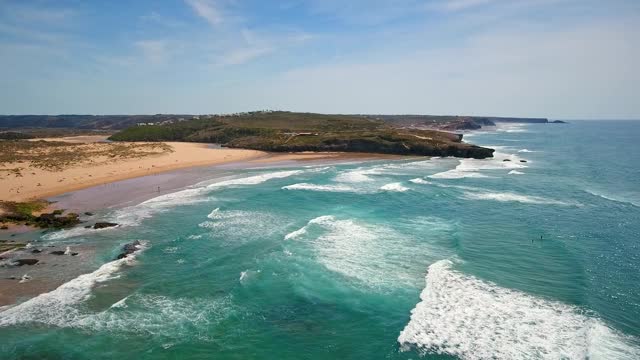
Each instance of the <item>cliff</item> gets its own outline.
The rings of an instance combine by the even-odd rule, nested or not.
[[[483,158],[492,157],[494,150],[463,143],[460,135],[433,130],[401,129],[390,125],[384,121],[356,115],[335,115],[283,112],[257,112],[228,116],[210,116],[171,124],[157,125],[133,126],[114,135],[109,139],[116,141],[183,141],[217,143],[227,147],[279,152],[317,151],[322,152],[356,152],[432,156],[449,156],[473,158]]]

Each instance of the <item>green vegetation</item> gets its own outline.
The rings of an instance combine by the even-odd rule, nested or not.
[[[461,142],[461,136],[433,130],[423,130],[395,127],[382,120],[360,115],[330,115],[307,113],[277,112],[254,112],[228,116],[215,116],[161,125],[148,125],[131,127],[110,137],[113,141],[178,141],[219,143],[227,147],[280,152],[323,151],[358,152],[393,154],[468,157],[479,158],[491,157],[494,150],[479,147]]]
[[[0,201],[0,208],[3,212],[0,216],[0,223],[6,224],[7,223],[21,224],[41,228],[68,228],[80,224],[79,215],[74,213],[69,213],[63,216],[63,210],[56,210],[50,213],[44,213],[37,215],[36,214],[46,209],[50,203],[42,200],[27,202],[14,202]]]
[[[0,140],[16,140],[29,139],[33,138],[33,136],[22,132],[4,131],[6,132],[0,132]]]

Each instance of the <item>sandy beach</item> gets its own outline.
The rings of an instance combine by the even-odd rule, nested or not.
[[[291,161],[326,160],[370,159],[388,156],[374,154],[338,153],[269,153],[253,150],[220,148],[209,144],[195,143],[165,142],[171,150],[160,153],[155,153],[136,158],[126,158],[110,159],[100,155],[100,148],[96,154],[81,163],[55,170],[36,167],[28,161],[20,161],[13,163],[4,163],[2,167],[5,172],[0,174],[0,200],[9,201],[24,201],[45,198],[78,190],[123,180],[164,173],[180,169],[205,166],[210,166],[241,162],[260,164]],[[74,137],[43,139],[39,140],[81,144],[85,147],[102,147],[111,145],[105,142],[106,136],[78,136]],[[21,168],[19,176],[5,169]],[[133,147],[138,143],[131,143]]]

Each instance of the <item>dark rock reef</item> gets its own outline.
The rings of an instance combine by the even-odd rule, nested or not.
[[[94,224],[93,229],[100,229],[112,227],[118,226],[118,224],[117,223],[105,222],[98,222]]]
[[[142,244],[138,241],[137,240],[133,242],[125,245],[124,245],[122,249],[123,250],[116,258],[116,260],[122,259],[132,254],[138,250]]]

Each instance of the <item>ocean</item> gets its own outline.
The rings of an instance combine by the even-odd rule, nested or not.
[[[640,121],[576,121],[566,125],[513,124],[464,136],[467,141],[496,149],[495,158],[484,160],[445,158],[370,161],[336,164],[303,163],[275,168],[231,170],[218,177],[135,204],[101,211],[99,215],[122,226],[97,231],[81,228],[32,236],[35,245],[95,246],[91,270],[50,292],[0,310],[0,359],[490,359],[639,359],[640,351]],[[114,260],[124,244],[139,241],[138,250],[129,258]]]

